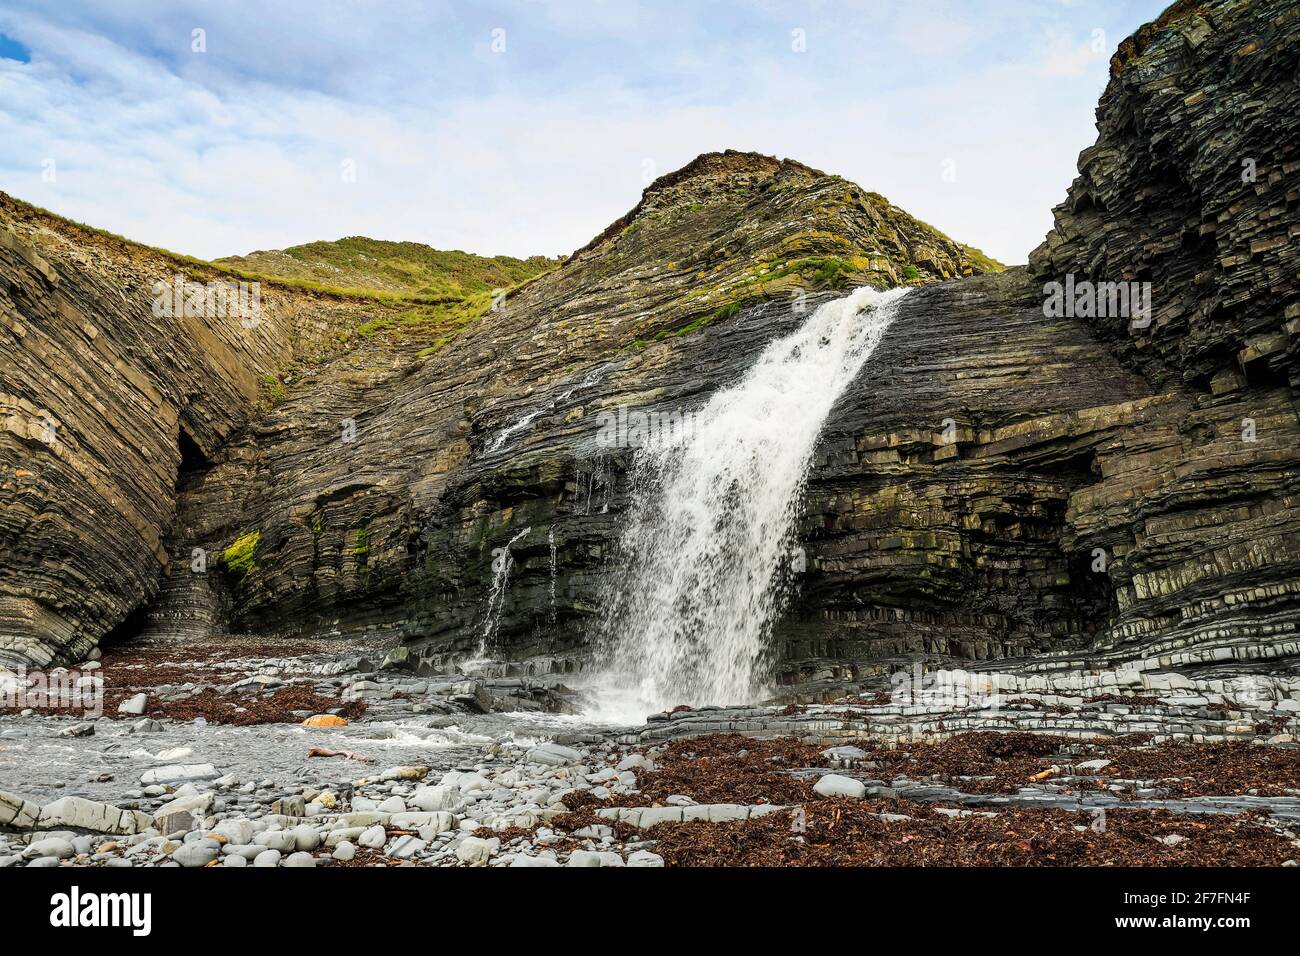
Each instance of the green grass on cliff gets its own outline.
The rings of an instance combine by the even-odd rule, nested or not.
[[[996,273],[1005,271],[1007,266],[1000,262],[991,258],[975,247],[964,244],[959,244],[969,261],[982,271],[988,273]]]
[[[203,282],[220,277],[255,281],[271,285],[339,299],[359,299],[382,303],[419,302],[421,297],[407,293],[396,293],[363,286],[349,287],[239,268],[223,260],[208,261],[189,255],[135,241],[105,229],[89,225],[17,199],[0,190],[0,207],[22,221],[38,221],[55,232],[68,236],[97,240],[127,255],[147,255],[157,257],[189,280]]]
[[[743,307],[742,302],[734,301],[726,304],[680,328],[671,331],[665,330],[657,333],[656,338],[660,340],[672,337],[690,334],[718,321],[733,317],[741,311]]]
[[[478,318],[491,307],[492,297],[490,293],[473,293],[461,298],[450,298],[434,303],[421,303],[383,315],[358,326],[357,331],[360,335],[369,337],[384,331],[396,333],[456,329]]]
[[[418,349],[417,356],[430,357],[454,339],[464,328],[487,313],[500,289],[509,295],[557,266],[560,260],[537,256],[522,260],[507,256],[485,257],[458,251],[441,251],[419,243],[375,240],[363,237],[352,237],[332,242],[315,242],[293,247],[216,260],[221,267],[248,271],[249,276],[273,276],[276,282],[359,291],[387,307],[380,314],[339,335],[342,345],[381,338],[386,345]]]
[[[507,256],[484,257],[460,251],[442,251],[417,242],[393,242],[356,236],[331,242],[319,241],[280,250],[261,251],[215,260],[219,265],[251,272],[334,287],[366,289],[396,295],[432,299],[466,296],[515,285],[558,266],[558,261],[541,256],[519,259]]]
[[[469,293],[463,298],[452,297],[433,302],[410,303],[389,309],[359,325],[353,330],[340,333],[340,341],[344,344],[381,338],[389,345],[400,348],[416,348],[418,357],[426,357],[435,353],[458,336],[462,330],[488,313],[492,307],[494,299],[490,292]]]
[[[738,297],[676,329],[658,331],[653,338],[660,341],[696,332],[716,322],[726,320],[740,313],[744,307],[762,300],[767,294],[766,285],[791,276],[797,276],[811,289],[840,288],[857,269],[856,264],[834,257],[806,257],[779,265],[764,274],[735,285]],[[630,347],[638,349],[648,344],[643,340],[637,340]]]
[[[368,538],[368,528],[362,527],[355,532],[354,540],[355,544],[352,553],[359,563],[365,563],[369,553]]]

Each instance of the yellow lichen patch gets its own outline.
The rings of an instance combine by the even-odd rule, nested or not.
[[[255,530],[242,535],[229,547],[222,553],[221,564],[231,573],[241,577],[247,574],[254,566],[254,553],[261,536],[260,531]]]
[[[346,726],[349,722],[340,716],[329,714],[318,714],[307,718],[302,722],[302,726],[315,727],[333,727]]]

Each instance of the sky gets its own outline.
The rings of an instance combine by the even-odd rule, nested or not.
[[[1095,142],[1094,112],[1114,49],[1133,29],[1157,16],[1167,0],[656,0],[489,1],[197,0],[5,0],[0,9],[0,190],[69,217],[157,246],[207,259],[359,234],[493,255],[568,254],[632,207],[649,181],[708,151],[733,148],[792,158],[880,193],[913,215],[1009,264],[1023,262],[1051,226],[1051,208],[1064,198],[1081,149]]]

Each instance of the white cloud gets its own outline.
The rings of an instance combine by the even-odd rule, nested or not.
[[[0,12],[0,29],[31,47],[31,64],[0,61],[0,187],[22,198],[148,243],[209,258],[358,233],[491,254],[561,253],[580,246],[637,201],[645,157],[665,173],[707,150],[739,147],[788,156],[854,180],[957,238],[1007,261],[1022,261],[1050,226],[1050,208],[1065,195],[1079,149],[1093,141],[1092,109],[1105,81],[1105,60],[1086,47],[1099,12],[1085,8],[1063,25],[1016,25],[1016,47],[1001,33],[1015,25],[933,2],[848,16],[819,4],[790,13],[780,4],[758,7],[740,26],[710,8],[685,6],[667,23],[660,8],[600,3],[584,17],[565,4],[482,12],[449,5],[379,7],[366,27],[278,4],[265,30],[250,30],[247,11],[213,9],[207,58],[188,57],[189,15],[177,14],[132,31],[130,5],[111,22],[44,13]],[[508,29],[508,53],[487,53],[488,32],[499,20]],[[810,37],[807,54],[790,52],[789,29],[803,21]],[[338,173],[343,158],[356,160],[357,182],[344,183]],[[46,156],[59,162],[56,183],[39,178]],[[1128,21],[1109,28],[1116,41],[1142,18],[1131,12]],[[271,27],[292,22],[295,33],[278,44]],[[956,161],[956,182],[940,177],[944,158]]]

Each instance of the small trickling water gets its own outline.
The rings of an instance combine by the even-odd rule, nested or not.
[[[555,622],[557,615],[556,588],[558,569],[558,555],[554,525],[548,531],[549,560],[550,564],[549,570],[550,574],[549,585],[549,616],[551,624]]]
[[[517,533],[505,547],[494,552],[493,559],[493,580],[489,596],[488,606],[481,632],[477,658],[486,659],[495,639],[506,594],[513,561],[511,548],[531,531],[531,526]]]
[[[564,391],[550,397],[541,405],[498,432],[485,446],[485,453],[492,453],[501,449],[516,435],[528,429],[532,422],[540,416],[552,412],[564,402],[575,395],[591,387],[600,381],[607,369],[603,366],[599,366],[590,371],[582,380]]]
[[[609,511],[611,484],[608,465],[604,455],[598,454],[592,459],[578,466],[576,473],[578,488],[577,500],[582,502],[582,514],[587,517],[594,513],[605,514]]]
[[[770,344],[739,382],[715,394],[695,416],[693,428],[684,443],[639,451],[633,469],[630,514],[619,544],[620,566],[607,594],[605,635],[610,657],[605,695],[613,707],[632,717],[680,704],[721,705],[752,701],[764,693],[772,625],[788,593],[792,567],[800,557],[795,534],[801,493],[821,429],[833,406],[879,344],[906,290],[879,291],[866,287],[819,307],[798,330]]]

